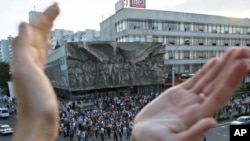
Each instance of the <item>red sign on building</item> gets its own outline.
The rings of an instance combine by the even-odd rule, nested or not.
[[[146,8],[146,0],[130,0],[130,7],[141,8]]]

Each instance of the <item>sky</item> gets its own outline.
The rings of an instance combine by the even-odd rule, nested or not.
[[[59,5],[61,11],[59,15],[54,24],[53,29],[62,29],[76,31],[83,31],[86,29],[93,29],[100,30],[100,23],[107,18],[115,13],[115,3],[119,0],[56,0],[58,1],[52,0],[0,0],[0,40],[5,39],[10,36],[15,37],[17,34],[17,28],[20,22],[24,21],[28,23],[28,12],[35,9],[37,11],[42,11],[52,3],[57,2]],[[194,13],[214,15],[225,16],[229,17],[242,18],[250,18],[250,0],[146,0],[146,8],[149,9],[169,11],[173,11]]]

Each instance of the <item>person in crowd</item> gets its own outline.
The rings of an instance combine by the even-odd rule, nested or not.
[[[134,108],[135,117],[133,121],[132,136],[133,140],[138,141],[182,141],[186,140],[191,141],[196,141],[201,140],[206,132],[217,123],[213,117],[226,103],[233,95],[235,90],[240,84],[247,73],[249,68],[248,59],[250,56],[250,49],[246,47],[231,47],[222,58],[212,58],[204,67],[191,78],[183,83],[165,91],[148,103],[147,97],[144,97],[148,104],[144,107],[141,105]],[[34,20],[29,24],[24,22],[20,24],[18,36],[13,41],[13,70],[12,75],[16,96],[16,102],[18,106],[18,117],[16,131],[12,141],[55,141],[58,135],[58,123],[59,109],[56,96],[51,84],[44,71],[48,51],[51,46],[50,41],[50,35],[53,22],[59,13],[59,8],[57,4],[53,4]],[[120,118],[115,121],[121,125],[121,120]],[[113,113],[119,113],[116,108]],[[103,105],[103,101],[100,101],[101,108]],[[104,110],[97,110],[101,112]],[[102,125],[96,125],[101,127]]]

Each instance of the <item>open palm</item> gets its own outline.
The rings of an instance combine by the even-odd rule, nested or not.
[[[207,131],[216,124],[216,121],[211,117],[219,111],[222,106],[224,106],[229,99],[234,93],[234,91],[242,81],[247,72],[248,66],[247,59],[250,55],[250,50],[247,48],[241,47],[243,48],[232,48],[227,52],[223,58],[216,58],[209,61],[203,68],[187,81],[164,92],[142,109],[135,119],[133,131],[133,139],[141,141],[185,141],[199,141],[205,133]]]

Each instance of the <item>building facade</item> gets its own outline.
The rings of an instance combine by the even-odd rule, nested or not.
[[[168,72],[183,73],[190,72],[188,73],[193,73],[197,71],[212,57],[221,57],[230,46],[250,46],[250,19],[243,19],[209,15],[187,13],[153,10],[143,9],[123,8],[115,14],[102,22],[100,25],[101,33],[101,40],[105,41],[107,40],[121,42],[161,42],[166,46],[165,63]]]
[[[35,19],[35,17],[41,14],[42,14],[42,12],[34,11],[29,11],[29,23]]]
[[[153,42],[149,43],[147,42],[141,43],[137,42],[131,43],[103,42],[80,42],[70,42],[61,47],[51,51],[48,58],[46,68],[46,72],[58,96],[60,96],[68,99],[90,96],[103,96],[107,95],[112,96],[134,93],[143,94],[162,92],[164,88],[164,58],[165,48],[160,42]]]
[[[3,62],[10,63],[13,56],[12,45],[13,36],[12,38],[10,35],[7,39],[1,40],[0,41],[0,61]]]
[[[55,49],[56,46],[63,46],[65,43],[70,42],[88,41],[99,41],[100,39],[100,32],[92,29],[87,29],[84,31],[80,31],[74,32],[69,30],[59,29],[54,29],[56,30],[52,31],[51,35],[52,49]]]

